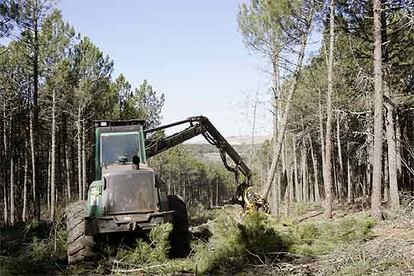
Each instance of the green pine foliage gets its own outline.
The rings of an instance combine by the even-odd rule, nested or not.
[[[168,259],[168,253],[170,249],[169,235],[172,230],[172,225],[168,223],[157,226],[151,230],[148,236],[149,240],[150,241],[146,241],[141,238],[137,240],[136,248],[130,249],[123,249],[118,252],[116,259],[129,264],[133,264],[137,265],[144,266],[148,264],[160,264],[166,262]]]
[[[123,271],[138,269],[143,272],[162,274],[173,272],[171,271],[178,272],[185,271],[190,272],[194,271],[194,263],[191,258],[181,259],[169,259],[168,254],[170,250],[170,243],[169,236],[172,230],[172,225],[168,223],[169,224],[162,224],[152,229],[148,235],[148,239],[143,239],[142,237],[138,239],[134,248],[126,248],[119,250],[115,259],[116,265],[112,265],[112,270],[115,274],[120,273]]]
[[[333,221],[326,221],[306,223],[302,224],[292,225],[290,230],[294,243],[290,249],[292,251],[290,252],[308,255],[319,255],[328,253],[339,246],[343,246],[351,242],[359,242],[368,239],[375,224],[371,218],[365,215],[355,215],[353,216],[349,216],[339,220]]]
[[[52,271],[56,271],[63,270],[65,266],[67,258],[66,249],[66,228],[62,222],[62,216],[58,216],[61,217],[53,223],[41,222],[20,223],[13,226],[5,227],[0,228],[0,274],[5,275],[12,274],[12,275],[37,273],[42,274]]]
[[[260,263],[264,262],[276,252],[286,252],[290,246],[292,242],[286,234],[276,229],[274,219],[262,212],[248,212],[240,221],[236,218],[224,212],[212,223],[211,230],[212,236],[207,244],[198,248],[196,253],[197,265],[197,271],[201,273],[219,269],[224,270],[234,267],[238,267],[247,262],[252,263]]]
[[[373,220],[365,215],[356,215],[332,221],[301,223],[294,223],[286,221],[278,221],[269,215],[259,212],[247,212],[241,221],[228,214],[222,213],[214,222],[211,227],[212,236],[207,244],[200,245],[196,250],[197,272],[204,273],[211,271],[224,271],[241,267],[245,264],[268,264],[287,260],[286,258],[292,255],[299,256],[308,255],[312,257],[327,254],[350,243],[357,243],[369,239],[375,224]]]

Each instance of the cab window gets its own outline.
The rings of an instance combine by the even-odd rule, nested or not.
[[[117,133],[102,133],[100,138],[101,154],[101,164],[105,164],[107,165],[119,162],[132,162],[132,157],[135,155],[139,155],[139,136],[137,132],[121,132]]]

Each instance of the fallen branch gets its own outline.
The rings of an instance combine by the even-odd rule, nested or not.
[[[283,255],[291,257],[299,258],[306,257],[310,257],[307,255],[300,254],[288,252],[270,252],[267,254],[272,255]]]
[[[155,268],[166,266],[166,264],[158,264],[160,265],[155,265],[144,267],[139,267],[127,269],[115,268],[110,268],[110,271],[114,273],[130,273],[135,272],[144,271]],[[112,262],[117,265],[128,266],[128,265],[133,266],[132,264],[128,264],[115,260],[112,261]]]
[[[323,211],[319,211],[321,212],[314,213],[305,217],[302,218],[298,220],[298,223],[300,223],[310,218],[312,218],[320,215],[323,214]]]
[[[260,257],[259,255],[253,253],[248,250],[246,250],[249,254],[257,258],[260,262],[260,263],[264,265],[265,263]]]

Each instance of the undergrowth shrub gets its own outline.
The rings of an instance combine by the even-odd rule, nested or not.
[[[301,223],[290,221],[278,221],[269,215],[261,212],[247,212],[241,217],[234,216],[231,212],[222,209],[214,220],[210,221],[208,225],[211,236],[208,242],[192,243],[192,253],[188,258],[176,260],[168,259],[169,242],[168,237],[172,226],[168,224],[161,225],[151,231],[149,235],[149,242],[138,239],[137,246],[133,249],[124,249],[119,252],[117,258],[120,262],[142,267],[144,272],[160,274],[178,272],[195,272],[201,274],[211,272],[232,273],[247,263],[254,264],[268,264],[273,263],[278,259],[290,256],[288,252],[309,255],[315,255],[326,254],[341,246],[351,242],[360,241],[368,238],[374,223],[368,216],[352,216],[332,221]]]
[[[244,243],[248,252],[251,252],[261,259],[265,259],[269,253],[287,252],[292,243],[292,242],[287,235],[275,228],[275,221],[267,214],[260,212],[248,212],[245,217],[243,223],[238,225],[242,242]]]
[[[179,259],[169,259],[170,243],[169,236],[172,230],[172,224],[168,223],[166,224],[162,224],[152,229],[149,234],[147,239],[140,238],[138,239],[134,248],[125,248],[118,251],[116,259],[121,266],[127,270],[140,267],[142,272],[152,273],[161,275],[173,272],[179,272],[183,271],[190,272],[194,272],[194,263],[191,258]],[[116,274],[118,270],[115,267],[114,271]]]
[[[150,264],[157,264],[162,263],[167,261],[168,257],[168,253],[170,250],[170,245],[169,236],[172,229],[172,224],[166,223],[167,224],[162,224],[152,229],[149,234],[149,243],[141,238],[137,240],[137,245],[133,248],[128,248],[119,250],[117,255],[117,259],[123,262],[131,264],[137,264],[141,265]]]
[[[225,215],[220,215],[212,224],[211,228],[212,236],[208,244],[200,247],[196,252],[197,268],[197,273],[204,273],[218,269],[226,269],[235,266],[239,266],[246,262],[257,263],[265,262],[270,253],[287,251],[291,243],[290,239],[284,233],[278,232],[274,226],[275,222],[269,215],[261,212],[247,212],[240,223],[233,217]]]
[[[375,224],[372,219],[365,215],[361,215],[357,216],[349,216],[340,220],[306,223],[291,226],[290,232],[294,240],[294,243],[291,248],[291,252],[309,255],[319,255],[328,253],[337,247],[352,242],[361,241],[368,238]]]
[[[190,207],[188,210],[189,220],[190,225],[195,226],[200,225],[206,223],[210,220],[212,220],[216,217],[218,213],[222,211],[222,210],[213,209],[209,209],[200,203],[194,207]]]
[[[337,250],[326,256],[321,261],[324,275],[405,275],[410,273],[414,264],[412,249],[412,245],[410,241],[400,240],[393,240],[373,240],[366,243],[359,243],[350,245],[340,250]]]
[[[295,216],[301,216],[311,211],[318,210],[322,210],[321,206],[313,203],[305,202],[299,202],[292,205],[292,215]]]
[[[63,223],[63,216],[61,212],[57,212],[57,218],[54,223],[33,221],[25,223],[19,223],[13,226],[7,226],[0,228],[0,255],[3,255],[0,258],[0,274],[17,274],[15,275],[30,273],[42,274],[66,264],[67,255],[66,254],[66,229]]]

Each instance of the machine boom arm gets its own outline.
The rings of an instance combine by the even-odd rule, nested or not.
[[[146,142],[146,154],[148,159],[166,150],[182,143],[201,134],[211,144],[215,146],[220,150],[220,154],[225,167],[231,172],[235,173],[236,181],[238,182],[239,171],[241,172],[245,178],[241,184],[238,183],[236,194],[233,199],[241,203],[244,207],[247,205],[254,205],[256,208],[266,204],[263,198],[256,194],[254,194],[255,202],[249,201],[247,197],[249,197],[249,189],[251,185],[250,181],[252,174],[250,169],[239,154],[235,150],[206,117],[200,116],[190,117],[185,120],[170,124],[154,128],[144,130],[145,135],[146,135],[172,127],[189,123],[191,125],[183,130],[166,137],[154,138],[147,137]],[[227,163],[226,156],[227,154],[234,162],[236,166],[231,168]]]

